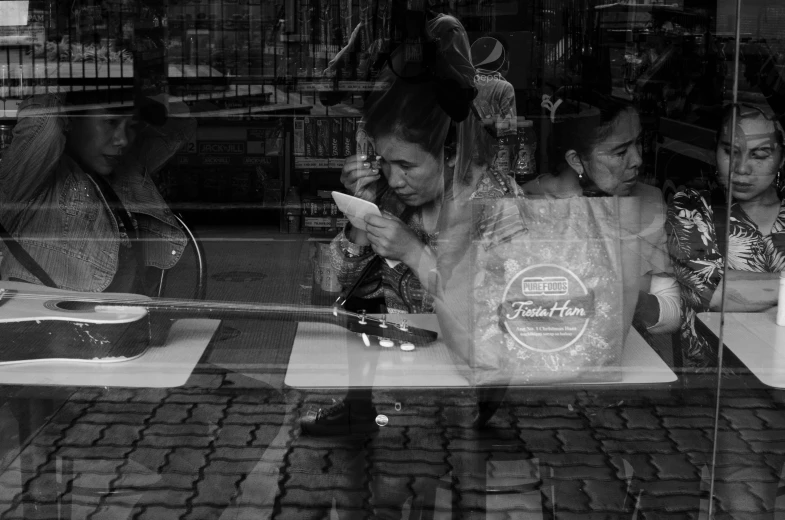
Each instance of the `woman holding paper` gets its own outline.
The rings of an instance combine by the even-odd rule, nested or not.
[[[366,265],[377,255],[387,260],[353,295],[368,298],[383,296],[388,312],[433,313],[433,298],[424,287],[435,265],[435,247],[437,224],[444,195],[444,172],[453,168],[467,150],[455,150],[455,130],[451,122],[465,120],[469,113],[473,92],[474,69],[471,63],[468,38],[462,25],[452,16],[439,16],[429,23],[429,33],[439,39],[432,42],[437,48],[430,63],[414,64],[403,61],[404,53],[394,53],[382,78],[390,80],[390,88],[368,98],[364,112],[365,132],[373,144],[374,155],[369,155],[358,137],[358,154],[345,160],[341,181],[351,194],[379,205],[382,216],[368,216],[363,230],[350,225],[333,241],[333,263],[343,287],[352,286]]]
[[[475,197],[489,197],[520,194],[520,190],[509,177],[498,173],[491,166],[495,140],[469,114],[471,102],[465,95],[466,87],[472,85],[474,70],[471,65],[468,40],[462,26],[453,17],[443,16],[433,21],[432,30],[441,35],[439,55],[443,57],[442,70],[447,69],[448,75],[430,74],[430,79],[409,81],[407,71],[396,70],[389,89],[370,97],[364,110],[365,130],[374,145],[375,154],[363,153],[347,158],[341,176],[342,184],[355,196],[377,204],[383,216],[366,216],[364,229],[348,225],[331,243],[333,265],[344,288],[354,286],[367,266],[374,261],[378,266],[353,294],[365,298],[383,297],[388,312],[425,313],[435,312],[432,284],[436,266],[436,251],[444,202],[452,198],[451,188],[453,177],[472,178],[465,184]],[[378,431],[370,391],[353,389],[344,400],[301,420],[302,432],[314,435],[335,435]],[[387,262],[377,262],[379,257],[392,261],[394,268]],[[444,75],[450,76],[454,81],[445,80]]]
[[[391,110],[382,103],[371,106],[366,115],[368,133],[375,138],[376,157],[365,155],[347,159],[341,177],[346,188],[360,198],[377,203],[383,216],[367,215],[364,229],[350,225],[333,241],[333,263],[344,288],[352,285],[366,265],[377,255],[393,262],[382,263],[379,270],[366,279],[354,296],[367,297],[384,296],[388,312],[420,313],[433,311],[433,300],[420,281],[435,264],[433,247],[436,239],[436,227],[443,190],[443,171],[452,164],[452,157],[443,149],[451,121],[436,101],[433,89],[425,89],[399,82],[385,94],[400,97],[400,108]]]

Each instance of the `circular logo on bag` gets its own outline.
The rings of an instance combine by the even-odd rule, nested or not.
[[[558,265],[550,264],[541,264],[528,267],[517,273],[508,283],[504,291],[500,313],[501,322],[506,330],[518,344],[530,350],[538,352],[556,352],[569,347],[577,342],[585,332],[590,319],[594,314],[594,300],[593,295],[582,281],[570,270]]]

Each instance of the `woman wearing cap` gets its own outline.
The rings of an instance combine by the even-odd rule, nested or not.
[[[60,94],[33,97],[21,105],[11,146],[5,151],[0,167],[0,221],[29,257],[26,261],[6,252],[1,272],[3,279],[50,285],[63,289],[91,292],[124,292],[149,293],[153,287],[147,283],[145,268],[169,269],[178,262],[187,240],[150,177],[195,133],[195,120],[170,113],[168,119],[154,116],[153,103],[146,106],[147,119],[164,125],[156,126],[134,118],[132,103],[90,103],[74,94],[64,98]]]
[[[684,366],[700,369],[716,365],[716,351],[709,341],[695,331],[695,317],[697,312],[721,310],[732,312],[761,312],[777,304],[777,281],[780,272],[785,271],[785,203],[782,197],[785,135],[779,122],[756,106],[738,105],[729,107],[724,111],[716,145],[717,180],[724,190],[731,190],[730,228],[725,232],[726,208],[722,201],[709,200],[700,192],[690,189],[676,194],[668,211],[669,244],[676,274],[682,286],[682,304],[685,317],[680,336]],[[735,142],[731,143],[733,111],[736,115]],[[728,276],[723,279],[723,267],[727,260]],[[722,301],[723,284],[727,299]],[[735,158],[731,165],[731,149]]]

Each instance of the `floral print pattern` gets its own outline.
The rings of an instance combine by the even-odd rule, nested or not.
[[[725,261],[719,245],[712,207],[698,191],[686,190],[675,195],[667,215],[668,243],[675,274],[681,286],[683,319],[680,334],[684,367],[705,368],[716,365],[716,352],[707,340],[695,331],[695,318],[697,313],[708,311],[711,299],[721,279]],[[785,201],[783,201],[777,218],[769,235],[763,235],[752,220],[736,202],[731,206],[727,261],[729,269],[754,272],[779,272],[785,270]]]

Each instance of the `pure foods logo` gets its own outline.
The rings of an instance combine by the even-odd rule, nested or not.
[[[594,316],[594,297],[577,275],[567,268],[553,264],[541,264],[528,267],[517,273],[508,283],[505,289],[500,310],[500,318],[504,328],[518,344],[530,350],[541,352],[555,352],[568,348],[580,340],[587,328],[589,321]]]
[[[569,288],[569,283],[566,277],[549,277],[545,278],[523,278],[521,284],[523,294],[527,296],[560,295],[566,295]]]

